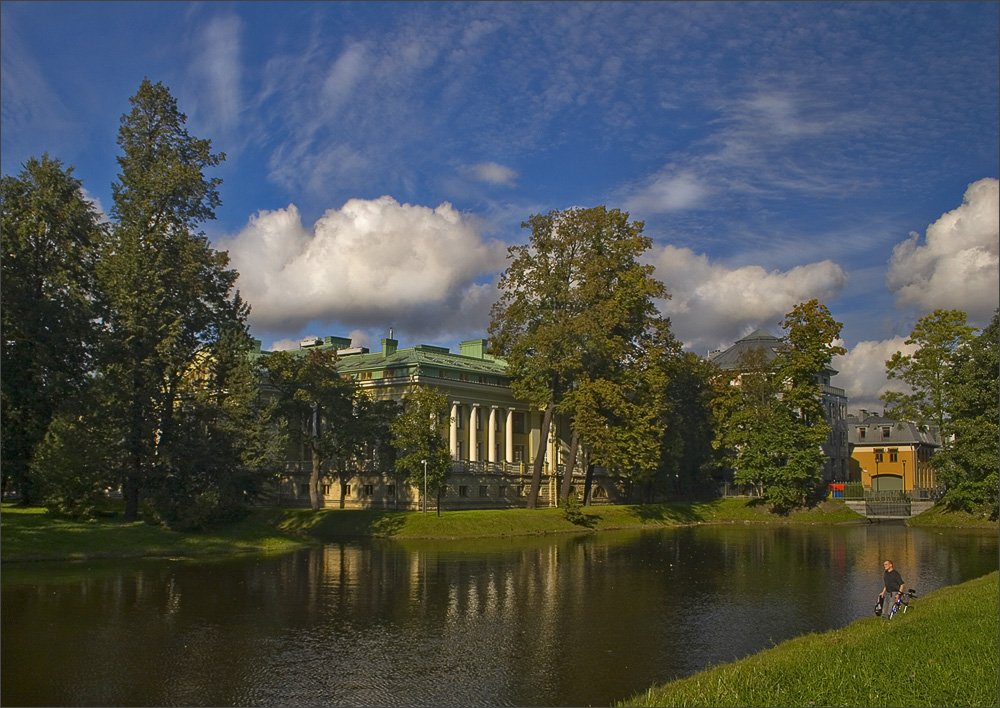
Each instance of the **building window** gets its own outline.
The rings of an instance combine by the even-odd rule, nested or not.
[[[458,429],[462,429],[464,426],[464,410],[462,406],[455,406],[455,424]]]
[[[479,490],[479,496],[482,497],[487,497],[488,495],[488,486],[486,485],[480,485]]]
[[[513,432],[516,434],[524,434],[525,427],[524,412],[514,412],[513,417]]]
[[[483,410],[476,410],[476,429],[479,431],[483,430]]]
[[[518,445],[514,447],[513,454],[513,463],[521,463],[525,461],[525,447],[522,445]]]
[[[883,462],[883,451],[879,450],[875,452],[875,459],[876,463],[880,463]]]
[[[388,497],[393,498],[395,497],[395,486],[394,484],[390,484],[388,485],[387,486],[387,492],[386,492]]]
[[[359,373],[359,379],[363,381],[368,381],[372,380],[372,371],[364,371]]]
[[[498,488],[498,497],[503,498],[507,497],[507,485],[499,485]]]
[[[369,497],[373,496],[374,488],[374,484],[364,484],[363,487],[362,496]]]
[[[346,498],[351,495],[351,484],[341,484],[341,496]]]
[[[858,435],[858,439],[862,441],[866,439],[866,428],[862,427],[857,428]]]
[[[889,426],[885,426],[881,428],[882,438],[887,440],[890,436],[891,429]]]
[[[889,452],[890,458],[890,462],[894,463],[898,461],[898,450],[894,449],[890,449]]]
[[[330,487],[331,485],[327,483],[322,485],[322,493],[325,497],[326,496],[330,494]]]
[[[462,497],[467,497],[468,495],[468,487],[465,485],[459,485],[459,496]]]

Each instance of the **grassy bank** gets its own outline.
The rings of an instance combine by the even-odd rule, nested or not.
[[[1000,619],[998,572],[956,586],[943,588],[915,601],[910,612],[888,621],[875,617],[859,620],[840,630],[797,638],[737,662],[708,669],[693,676],[653,688],[621,705],[641,706],[996,706],[1000,692],[998,638]]]
[[[647,505],[586,507],[575,524],[559,509],[520,509],[449,511],[434,513],[326,509],[315,513],[306,509],[262,508],[240,523],[201,533],[180,533],[138,522],[126,522],[119,517],[82,523],[56,518],[37,508],[24,509],[5,503],[0,514],[0,560],[7,562],[34,560],[66,560],[109,557],[167,556],[188,557],[255,552],[283,552],[322,540],[336,540],[364,537],[404,539],[472,539],[653,528],[702,523],[827,524],[864,522],[863,518],[838,501],[828,500],[813,508],[778,516],[746,499],[727,499]],[[913,519],[908,523],[994,528],[998,526],[967,515],[934,511]]]
[[[998,529],[1000,525],[997,521],[990,521],[988,517],[982,514],[975,514],[963,511],[949,511],[942,507],[936,506],[908,520],[907,524],[911,526],[929,526]]]
[[[42,508],[23,508],[4,504],[0,513],[0,561],[67,560],[163,556],[178,557],[249,553],[282,553],[303,546],[303,540],[279,532],[264,520],[254,517],[210,532],[194,533],[179,533],[139,521],[127,522],[119,518],[106,518],[88,522],[72,521],[51,516]]]
[[[518,536],[558,533],[583,533],[606,530],[653,528],[700,523],[839,523],[861,521],[863,517],[850,510],[841,502],[827,501],[814,508],[797,511],[787,516],[770,514],[765,507],[749,503],[743,499],[722,499],[702,502],[682,502],[649,505],[585,507],[577,524],[568,520],[561,508],[448,511],[440,513],[390,512],[370,510],[325,510],[315,513],[308,510],[275,509],[262,511],[260,517],[285,533],[304,534],[327,540],[356,537],[379,537],[401,539],[449,539]]]
[[[839,502],[826,502],[813,509],[796,512],[786,517],[775,516],[743,499],[726,499],[704,502],[681,502],[657,505],[592,507],[584,509],[578,523],[569,522],[561,509],[519,509],[452,511],[429,513],[326,509],[315,513],[307,509],[270,508],[258,510],[242,522],[208,532],[180,533],[138,522],[126,522],[119,517],[80,522],[56,518],[37,508],[24,509],[5,503],[0,514],[0,560],[7,562],[35,560],[68,560],[109,557],[170,556],[188,557],[201,555],[255,552],[284,552],[315,541],[370,537],[404,539],[441,539],[488,538],[651,528],[699,523],[841,523],[862,519]]]

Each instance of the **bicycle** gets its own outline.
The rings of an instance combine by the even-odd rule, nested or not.
[[[902,606],[902,613],[905,614],[908,608],[909,601],[918,596],[912,589],[898,594],[890,610],[888,619],[891,620],[897,612]]]

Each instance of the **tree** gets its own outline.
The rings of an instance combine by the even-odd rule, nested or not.
[[[980,508],[985,509],[995,521],[998,517],[998,491],[1000,484],[997,461],[1000,457],[1000,369],[1000,327],[996,312],[990,324],[966,346],[955,353],[950,385],[950,427],[955,436],[954,444],[932,457],[932,464],[938,475],[950,487],[944,500],[950,507],[970,511]]]
[[[83,195],[81,182],[72,176],[72,168],[63,169],[60,162],[46,156],[29,159],[18,177],[3,176],[0,187],[2,249],[0,283],[2,346],[0,397],[2,404],[2,422],[3,490],[10,479],[25,505],[34,502],[36,495],[30,468],[31,460],[59,406],[77,397],[91,368],[95,338],[92,306],[96,247],[102,232],[97,213]]]
[[[818,377],[829,365],[833,355],[844,353],[843,347],[834,344],[842,327],[816,299],[796,306],[783,320],[786,336],[776,357],[770,362],[763,348],[749,350],[742,355],[738,368],[720,377],[715,403],[717,422],[716,449],[729,456],[729,462],[735,470],[734,482],[754,485],[760,494],[776,511],[783,512],[805,503],[820,486],[824,457],[820,446],[827,438],[831,428],[824,418]]]
[[[885,363],[887,379],[899,379],[909,386],[910,393],[889,391],[880,397],[888,406],[887,414],[897,419],[913,421],[923,426],[932,425],[939,429],[946,449],[951,432],[951,412],[954,392],[952,374],[956,359],[972,340],[977,329],[966,324],[966,313],[960,310],[938,310],[918,320],[905,344],[919,346],[911,356],[897,352]]]
[[[223,329],[244,327],[248,309],[233,290],[238,273],[228,268],[228,254],[212,249],[203,233],[195,231],[201,223],[212,218],[221,201],[218,192],[219,178],[206,178],[204,171],[219,164],[225,155],[211,153],[211,141],[190,136],[184,126],[186,118],[165,86],[145,80],[130,101],[133,110],[122,117],[118,143],[124,153],[117,159],[122,170],[113,186],[113,228],[103,247],[97,270],[100,314],[104,329],[102,373],[111,380],[126,411],[126,445],[129,457],[123,482],[127,519],[137,515],[141,492],[174,465],[171,455],[179,390],[185,377],[207,344],[217,341]]]
[[[695,354],[689,352],[669,357],[666,366],[667,384],[665,392],[666,404],[663,413],[663,434],[658,475],[664,487],[681,496],[695,496],[716,491],[719,480],[714,477],[717,467],[712,443],[715,437],[715,424],[711,406],[713,390],[711,379],[712,374],[710,364]]]
[[[336,457],[342,482],[347,460],[358,452],[366,441],[364,420],[359,416],[358,389],[352,380],[342,377],[337,371],[337,357],[333,351],[313,349],[300,356],[285,352],[275,352],[267,355],[264,366],[266,381],[278,394],[278,409],[287,422],[292,445],[309,450],[311,469],[309,483],[310,505],[313,511],[320,509],[320,492],[319,487],[323,464]]]
[[[447,396],[433,388],[417,387],[404,396],[402,413],[389,424],[394,436],[392,443],[399,451],[395,463],[397,469],[407,474],[409,483],[417,489],[423,489],[426,475],[427,490],[437,496],[437,510],[440,515],[440,497],[452,468],[452,458],[443,436],[442,421],[449,420]],[[424,499],[426,505],[426,493]]]
[[[272,425],[275,402],[266,402],[260,395],[260,374],[258,361],[252,354],[252,341],[243,329],[235,327],[221,332],[217,341],[206,347],[179,387],[176,409],[174,413],[174,431],[168,442],[171,465],[160,469],[146,488],[146,504],[151,519],[175,529],[196,530],[215,524],[240,519],[247,507],[257,501],[284,468],[287,437],[282,426]]]
[[[507,360],[513,394],[544,410],[539,446],[535,456],[527,507],[535,509],[550,426],[557,409],[573,414],[564,397],[578,385],[590,385],[600,379],[614,380],[610,373],[624,363],[642,360],[640,341],[657,315],[653,299],[667,296],[661,283],[652,278],[652,267],[639,264],[637,259],[652,243],[642,232],[642,222],[628,222],[628,214],[601,206],[588,209],[572,209],[533,216],[521,226],[531,229],[530,243],[508,249],[511,262],[500,278],[501,296],[492,309],[490,331],[493,352]],[[570,462],[575,461],[576,443],[572,446]],[[606,395],[610,390],[610,383],[602,386]],[[564,482],[563,495],[568,491],[568,482]]]

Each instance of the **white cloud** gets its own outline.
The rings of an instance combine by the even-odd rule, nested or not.
[[[488,162],[484,163],[479,163],[471,166],[471,170],[476,179],[490,183],[511,186],[518,174],[515,170],[493,162]]]
[[[506,252],[504,244],[496,241],[484,242],[475,224],[446,202],[435,209],[399,203],[388,195],[375,200],[350,199],[341,209],[329,209],[310,230],[303,228],[297,207],[259,212],[238,235],[219,244],[229,250],[233,266],[241,273],[238,286],[252,308],[250,319],[253,326],[276,332],[296,332],[308,324],[365,327],[405,323],[409,332],[467,331],[484,325],[469,318],[482,316],[484,300],[492,299],[493,291],[476,281],[503,268]]]
[[[778,336],[780,332],[780,320],[798,304],[814,298],[826,301],[836,296],[845,285],[847,278],[840,266],[828,260],[795,267],[786,271],[769,271],[755,265],[732,268],[710,262],[707,256],[696,254],[690,249],[668,245],[653,249],[649,260],[656,266],[655,276],[663,282],[672,298],[661,304],[661,311],[671,319],[673,331],[687,347],[701,354],[706,350],[727,346],[756,327],[761,327]]]
[[[237,15],[211,18],[196,38],[195,55],[190,71],[194,79],[190,84],[196,91],[201,117],[214,129],[228,132],[236,126],[242,107],[241,89],[242,69],[240,59],[242,23]]]
[[[844,355],[833,357],[832,366],[840,373],[833,379],[833,384],[846,390],[849,401],[849,410],[855,412],[860,409],[882,412],[884,404],[878,397],[887,391],[904,391],[908,390],[905,384],[897,380],[887,381],[885,374],[885,363],[897,351],[908,355],[916,352],[917,346],[904,344],[907,337],[897,336],[892,339],[880,341],[860,341]]]
[[[684,172],[679,174],[662,173],[654,177],[649,184],[626,199],[625,206],[626,211],[647,214],[662,213],[695,208],[701,205],[704,199],[711,193],[710,189],[691,173]]]
[[[960,207],[946,213],[927,228],[924,245],[920,245],[920,236],[913,232],[908,240],[895,245],[886,278],[886,286],[895,294],[897,306],[916,305],[923,313],[937,308],[965,310],[971,321],[987,321],[997,306],[1000,283],[1000,182],[996,179],[986,178],[969,185]]]

